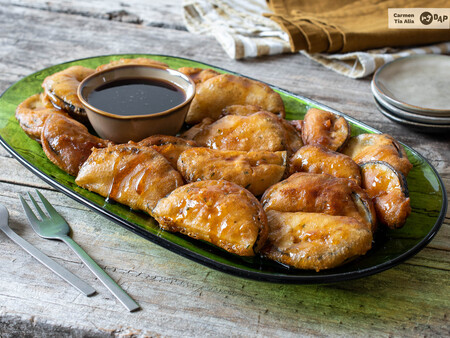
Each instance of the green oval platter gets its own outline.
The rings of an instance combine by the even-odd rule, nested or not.
[[[221,68],[184,58],[162,55],[140,54],[122,54],[99,56],[71,61],[41,70],[18,81],[5,91],[0,98],[0,142],[21,164],[55,188],[125,228],[167,249],[204,265],[232,275],[269,282],[307,284],[318,283],[332,283],[364,277],[380,272],[395,266],[416,254],[430,242],[442,224],[447,209],[447,199],[443,182],[434,168],[425,158],[408,146],[404,145],[413,167],[407,178],[411,202],[412,212],[403,228],[395,230],[380,230],[375,235],[372,249],[366,254],[340,267],[319,272],[295,269],[260,257],[246,258],[233,255],[203,241],[195,240],[181,234],[163,231],[149,215],[131,210],[126,206],[116,203],[109,203],[102,197],[77,186],[73,177],[65,173],[47,159],[39,143],[31,139],[23,132],[14,116],[17,105],[33,94],[42,92],[41,84],[46,76],[74,65],[82,65],[91,69],[115,59],[126,58],[146,57],[167,63],[172,68],[187,67],[212,68],[222,73],[229,73],[240,75]],[[314,107],[330,111],[345,117],[351,126],[353,135],[380,132],[325,105],[272,86],[281,96],[285,103],[287,120],[302,119],[309,107]]]

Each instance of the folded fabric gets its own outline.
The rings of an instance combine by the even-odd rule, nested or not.
[[[388,25],[388,8],[444,8],[448,6],[448,0],[387,0],[383,1],[365,0],[356,1],[352,0],[316,0],[312,1],[300,0],[267,0],[268,6],[274,12],[266,15],[276,22],[289,34],[292,52],[304,50],[310,53],[319,53],[324,52],[328,53],[360,51],[376,48],[414,46],[450,41],[450,30],[446,29],[390,29]]]
[[[199,34],[213,35],[232,59],[239,59],[272,55],[291,52],[290,37],[276,22],[262,15],[269,11],[265,0],[183,0],[183,12],[186,25],[189,31]],[[385,63],[397,58],[415,54],[433,53],[438,54],[448,54],[450,50],[450,42],[405,49],[386,48],[364,51],[360,51],[345,53],[309,53],[305,51],[300,52],[307,57],[322,64],[326,67],[351,78],[361,78],[369,75]],[[450,30],[440,30],[445,31],[450,35]],[[385,24],[387,27],[387,12]],[[337,4],[341,4],[340,0]]]
[[[290,52],[291,50],[287,33],[283,32],[278,24],[262,15],[268,10],[264,0],[183,0],[183,7],[184,20],[189,31],[195,33],[213,35],[231,58],[236,59],[266,55],[273,55]]]

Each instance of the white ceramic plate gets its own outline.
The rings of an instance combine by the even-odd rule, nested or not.
[[[411,121],[416,122],[435,125],[438,124],[446,125],[450,125],[450,117],[438,117],[418,114],[401,109],[395,106],[384,100],[376,90],[376,89],[372,80],[371,86],[372,92],[378,104],[382,106],[384,109],[389,111],[392,115],[396,115],[397,117]]]
[[[429,54],[427,55],[416,55],[398,59],[379,68],[374,75],[373,81],[376,90],[383,100],[401,109],[425,115],[439,117],[450,117],[450,56]]]

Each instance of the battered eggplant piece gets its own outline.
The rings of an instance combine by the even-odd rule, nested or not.
[[[267,214],[269,229],[268,239],[262,251],[263,255],[270,259],[301,269],[313,269],[317,271],[333,268],[343,264],[358,256],[365,254],[371,247],[373,237],[371,232],[366,225],[351,217],[326,215],[322,213],[288,212],[281,212],[270,209]]]
[[[410,200],[408,193],[407,181],[402,173],[396,170],[386,162],[378,161],[372,161],[361,164],[362,178],[362,186],[367,192],[374,204],[378,220],[392,229],[400,228],[405,224],[407,217],[411,214]]]
[[[301,131],[304,144],[320,145],[334,151],[339,151],[348,140],[351,133],[349,124],[344,117],[329,112],[313,108],[308,110],[303,121]]]
[[[306,145],[298,150],[290,159],[290,173],[292,174],[296,172],[322,173],[331,175],[340,178],[345,178],[353,180],[357,185],[361,185],[361,176],[359,167],[350,157],[340,153],[335,152],[321,146],[315,145]]]
[[[405,151],[401,145],[392,137],[386,134],[361,134],[355,137],[352,137],[346,146],[342,151],[345,154],[349,156],[358,164],[360,164],[371,161],[383,161],[388,163],[406,176],[407,176],[412,167],[412,165],[408,159]]]
[[[303,142],[300,134],[295,127],[283,118],[278,116],[278,120],[285,131],[286,137],[287,147],[290,153],[294,153],[303,146]],[[224,108],[222,112],[222,117],[227,115],[231,115],[248,116],[263,110],[262,108],[254,105],[233,105]]]
[[[206,81],[206,80],[221,74],[216,71],[212,69],[207,69],[188,67],[182,67],[178,69],[178,71],[188,76],[193,80],[195,84],[199,84]]]
[[[168,65],[162,62],[147,58],[143,58],[124,59],[114,60],[110,62],[107,64],[101,65],[96,68],[96,71],[100,71],[111,68],[124,65],[146,65],[162,67],[168,67]]]
[[[42,147],[49,160],[66,172],[72,176],[76,176],[80,168],[89,156],[94,148],[102,148],[107,146],[111,142],[97,137],[89,133],[88,129],[82,124],[69,117],[59,114],[52,114],[46,120],[41,132],[41,139]]]
[[[285,172],[286,166],[286,152],[273,152],[259,151],[253,152],[235,151],[217,150],[200,147],[189,149],[183,152],[179,158],[178,163],[178,170],[186,181],[190,182],[202,180],[213,180],[224,179],[237,184],[247,189],[256,196],[261,195],[267,188],[281,180]]]
[[[192,102],[186,118],[187,124],[195,124],[200,122],[207,117],[217,120],[220,116],[224,108],[231,105],[256,105],[267,111],[277,114],[284,118],[284,104],[280,95],[273,90],[267,85],[254,80],[229,74],[222,74],[213,77],[197,85],[195,97]]]
[[[74,118],[82,122],[88,122],[87,115],[77,94],[77,89],[82,80],[96,71],[82,66],[73,66],[61,71],[53,74],[45,78],[42,84],[46,94],[55,106],[66,111]]]
[[[153,210],[153,215],[163,229],[172,232],[180,232],[191,237],[209,242],[229,252],[242,256],[254,256],[267,239],[268,228],[266,215],[259,202],[250,192],[235,184],[224,180],[209,180],[194,182],[178,188],[164,198],[160,200]]]
[[[64,112],[57,109],[47,101],[45,99],[43,93],[33,95],[18,105],[15,116],[21,127],[29,137],[39,142],[40,140],[42,129],[46,119],[53,114],[57,114],[68,115]]]
[[[201,126],[194,126],[195,133],[189,130],[182,136],[191,138],[201,146],[207,147],[213,149],[248,151],[283,151],[287,149],[287,145],[286,132],[275,115],[268,112],[261,111],[248,116],[230,115],[225,116],[214,122],[209,119],[202,123]]]
[[[105,197],[126,205],[137,210],[142,210],[152,215],[152,210],[159,200],[184,183],[181,176],[162,155],[152,148],[127,144],[110,145],[106,148],[100,149],[95,149],[81,168],[75,181],[80,186]]]
[[[270,187],[263,195],[261,201],[265,211],[274,210],[282,212],[304,212],[323,213],[336,216],[345,216],[352,217],[366,225],[370,230],[375,231],[376,227],[376,214],[371,200],[368,196],[366,192],[353,181],[345,178],[337,178],[327,174],[321,174],[305,173],[296,173],[284,180]]]
[[[138,142],[137,145],[140,146],[146,146],[151,147],[158,151],[162,155],[169,161],[174,169],[177,169],[177,162],[179,157],[182,152],[193,147],[197,147],[196,142],[173,136],[163,135],[153,135]],[[129,143],[134,144],[133,141]]]

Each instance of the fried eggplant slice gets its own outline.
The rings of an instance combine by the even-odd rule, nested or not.
[[[220,73],[212,69],[206,69],[190,67],[182,67],[178,69],[178,71],[188,76],[193,80],[195,84],[199,84],[206,81],[207,80],[218,75],[220,75]]]
[[[110,145],[106,148],[100,149],[95,149],[81,168],[75,181],[81,187],[97,193],[102,196],[126,205],[134,209],[144,211],[152,215],[152,210],[156,205],[158,201],[184,183],[181,176],[162,155],[152,148],[127,144]]]
[[[229,252],[242,256],[254,256],[260,249],[267,238],[268,228],[266,215],[259,202],[250,192],[235,184],[224,180],[208,180],[190,183],[175,190],[166,197],[160,200],[153,210],[153,215],[163,229],[172,232],[180,232],[194,238],[209,242]]]
[[[173,136],[163,135],[154,135],[144,139],[137,143],[138,146],[145,146],[152,147],[156,150],[168,160],[171,164],[174,169],[177,169],[177,162],[179,157],[182,152],[193,147],[197,146],[196,142]]]
[[[278,152],[257,151],[253,152],[218,150],[199,147],[189,149],[183,152],[179,158],[178,163],[178,170],[187,182],[192,182],[202,180],[213,180],[224,179],[235,183],[247,189],[256,196],[261,195],[267,188],[281,180],[284,175],[286,167],[286,152],[282,151]]]
[[[298,150],[290,159],[290,173],[292,174],[296,172],[322,173],[331,175],[340,178],[345,178],[353,180],[357,185],[361,185],[361,176],[359,167],[350,157],[318,145],[306,145]]]
[[[100,71],[111,68],[124,65],[146,65],[162,67],[168,68],[168,65],[162,62],[147,58],[143,58],[124,59],[114,60],[106,64],[98,66],[96,69],[97,72]]]
[[[189,124],[195,124],[200,122],[207,117],[217,120],[222,113],[223,108],[232,105],[256,105],[267,111],[274,113],[284,118],[284,104],[280,95],[267,85],[254,80],[229,74],[222,74],[213,77],[197,85],[195,96],[187,113],[186,122]]]
[[[294,153],[303,146],[303,142],[300,134],[293,125],[292,125],[282,117],[278,117],[278,120],[285,131],[286,135],[286,139],[287,147],[290,153]],[[223,108],[222,116],[231,115],[248,116],[263,110],[262,108],[254,105],[234,105]]]
[[[397,170],[407,176],[412,167],[412,165],[408,159],[406,152],[402,146],[392,137],[386,134],[362,134],[351,138],[348,143],[342,151],[345,154],[349,156],[358,164],[360,164],[371,161],[383,161],[388,163]]]
[[[53,74],[45,78],[41,86],[45,89],[45,93],[55,106],[66,111],[74,118],[84,123],[88,121],[86,113],[78,97],[77,92],[78,87],[82,80],[96,71],[92,69],[81,66],[73,66],[61,71]]]
[[[41,139],[42,147],[48,159],[60,168],[72,176],[76,176],[80,168],[89,156],[94,148],[102,148],[107,146],[110,142],[97,137],[89,133],[88,129],[82,124],[69,117],[59,114],[52,114],[46,120],[41,132]]]
[[[334,114],[330,112],[314,108],[308,110],[303,121],[301,131],[304,144],[320,145],[334,151],[338,151],[343,147],[350,137],[351,133],[349,124],[344,117]]]
[[[366,192],[353,181],[345,178],[337,178],[327,174],[319,174],[298,172],[292,175],[286,179],[270,187],[263,195],[261,201],[265,211],[274,210],[284,212],[306,212],[323,213],[336,216],[346,216],[355,218],[365,224],[373,231],[376,229],[376,214],[371,200],[368,196]]]
[[[41,132],[46,119],[53,114],[57,114],[68,115],[64,112],[57,109],[46,101],[43,93],[33,95],[20,103],[16,109],[15,116],[19,123],[19,124],[28,136],[37,141],[40,142]]]
[[[382,161],[372,161],[361,164],[362,180],[362,186],[366,191],[373,202],[376,212],[378,220],[390,228],[394,229],[402,227],[405,223],[407,218],[411,212],[410,200],[408,191],[407,182],[403,174],[395,169],[387,163]]]
[[[269,229],[268,239],[262,251],[263,255],[270,259],[301,269],[313,269],[317,271],[337,267],[359,256],[363,255],[371,248],[373,235],[367,226],[352,217],[334,216],[321,213],[289,212],[282,212],[271,210],[267,212]]]
[[[191,133],[191,138],[201,146],[213,149],[247,151],[284,151],[287,147],[286,133],[276,116],[268,112],[261,111],[247,116],[231,115],[227,115],[212,123],[204,121],[200,127],[194,126],[196,133]]]

